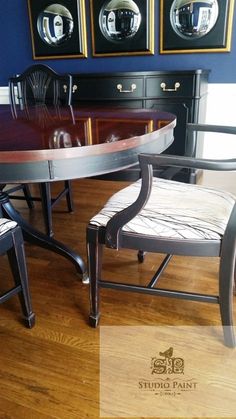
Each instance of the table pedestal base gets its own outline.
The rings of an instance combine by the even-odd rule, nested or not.
[[[60,242],[42,233],[28,224],[21,216],[18,211],[14,208],[9,199],[8,195],[4,192],[0,192],[0,208],[1,216],[8,218],[17,222],[20,227],[22,228],[22,232],[25,240],[37,246],[47,249],[56,253],[68,259],[74,264],[77,271],[82,277],[82,283],[88,283],[88,276],[86,266],[82,258],[71,249]]]

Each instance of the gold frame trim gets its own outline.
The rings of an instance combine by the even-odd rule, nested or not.
[[[87,141],[87,145],[91,145],[93,144],[92,137],[92,120],[90,116],[88,119],[87,117],[86,125],[86,129]]]
[[[235,0],[230,0],[229,9],[228,24],[227,28],[226,41],[226,46],[223,48],[209,48],[205,49],[201,48],[195,49],[190,49],[174,50],[176,49],[168,50],[164,50],[163,47],[163,41],[164,43],[163,34],[164,24],[163,20],[164,8],[164,1],[166,0],[160,0],[160,16],[159,20],[160,28],[160,54],[171,54],[194,53],[200,53],[229,52],[231,51],[232,37],[233,22],[234,8]]]
[[[95,50],[95,38],[94,23],[94,19],[93,0],[90,0],[90,12],[91,28],[92,50],[92,56],[94,57],[121,56],[129,56],[133,55],[137,56],[150,55],[154,55],[155,53],[154,31],[155,27],[154,23],[155,21],[154,10],[155,12],[155,0],[148,0],[150,1],[149,14],[149,19],[148,23],[150,28],[149,34],[149,38],[148,39],[150,47],[148,51],[138,52],[133,51],[121,52],[117,52],[111,53],[113,52],[103,53],[96,53]]]
[[[58,59],[83,58],[87,58],[88,57],[87,36],[86,24],[85,5],[85,0],[77,0],[78,4],[80,8],[80,22],[81,26],[82,48],[82,53],[80,54],[55,55],[39,56],[36,55],[34,41],[33,26],[31,9],[30,0],[27,0],[28,7],[28,11],[30,27],[31,41],[33,55],[33,59],[35,60]]]

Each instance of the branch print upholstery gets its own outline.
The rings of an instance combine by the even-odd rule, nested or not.
[[[224,233],[228,220],[236,199],[232,194],[214,188],[202,187],[198,185],[187,184],[179,182],[153,178],[151,195],[148,202],[139,214],[123,227],[123,231],[166,238],[181,239],[220,239]],[[140,180],[118,192],[111,197],[101,211],[94,217],[90,220],[90,224],[98,226],[106,226],[107,222],[118,212],[124,209],[137,199],[140,190],[141,182]]]

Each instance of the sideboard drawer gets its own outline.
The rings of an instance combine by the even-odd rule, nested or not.
[[[72,89],[73,93],[72,100],[74,101],[84,99],[88,100],[90,99],[94,100],[119,99],[132,99],[139,98],[143,97],[144,93],[144,83],[143,78],[129,78],[115,77],[103,79],[89,78],[73,78]]]
[[[146,93],[147,97],[159,97],[163,98],[168,96],[175,97],[179,97],[183,96],[192,97],[194,94],[194,80],[192,76],[185,76],[181,75],[180,77],[176,76],[166,76],[164,75],[159,77],[153,77],[147,78],[146,83]]]
[[[172,113],[177,116],[177,125],[175,129],[175,139],[173,145],[168,149],[168,153],[181,155],[185,155],[186,141],[186,125],[188,122],[193,123],[204,122],[206,111],[206,103],[208,87],[208,82],[209,70],[196,69],[198,70],[170,71],[148,71],[105,73],[79,73],[72,74],[73,84],[72,104],[82,102],[84,106],[96,103],[98,106],[138,108],[149,108],[158,109]],[[112,179],[135,180],[140,174],[140,169],[127,169],[124,174],[125,178],[122,178],[123,173],[113,173]],[[179,169],[181,170],[173,177],[177,180],[182,180],[194,182],[194,176],[190,170]],[[197,149],[197,153],[201,157],[201,150]],[[105,177],[111,179],[111,175],[110,174]]]

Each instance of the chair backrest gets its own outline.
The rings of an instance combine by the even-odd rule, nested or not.
[[[71,105],[72,78],[69,74],[65,75],[60,75],[48,66],[41,64],[38,64],[31,66],[20,75],[9,78],[9,89],[10,101],[12,109],[12,113],[14,117],[17,117],[17,105],[20,110],[27,110],[28,107],[32,105],[40,105],[44,104],[57,106],[62,105]]]

